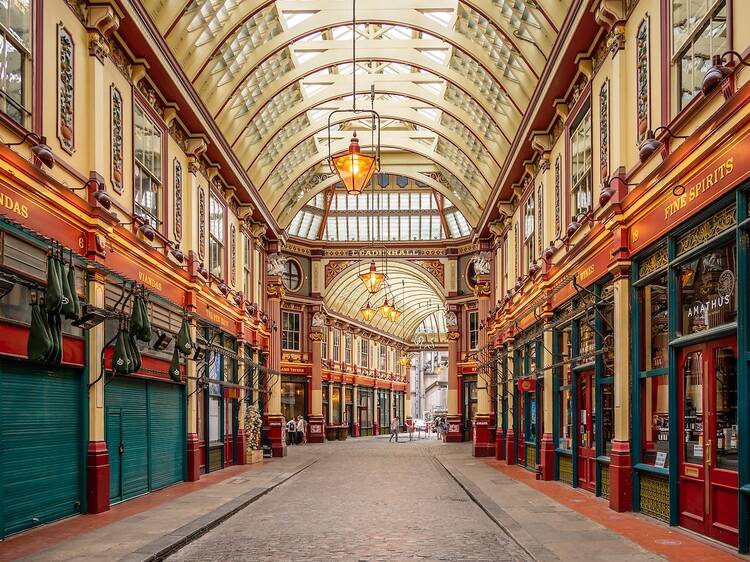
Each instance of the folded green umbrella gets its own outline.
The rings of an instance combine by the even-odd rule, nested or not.
[[[180,352],[187,354],[191,352],[193,348],[193,345],[189,329],[189,325],[186,317],[184,317],[182,323],[180,330],[177,336],[176,345]]]
[[[60,363],[62,354],[61,333],[61,317],[55,313],[47,313],[47,325],[49,330],[52,346],[49,354],[47,358],[47,363],[56,364]]]
[[[115,372],[122,374],[128,374],[130,366],[130,359],[126,348],[127,344],[124,337],[124,330],[119,330],[117,336],[115,346],[112,358],[112,367]]]
[[[76,319],[80,318],[81,311],[76,286],[76,272],[72,262],[69,265],[67,273],[69,287],[71,292],[71,296],[73,307],[72,316],[65,316],[69,319]]]
[[[129,347],[130,357],[132,362],[130,370],[131,373],[134,373],[140,370],[142,363],[141,355],[140,351],[137,346],[136,340],[133,334],[126,330],[126,342]]]
[[[148,304],[145,298],[141,297],[140,302],[141,307],[142,311],[141,318],[142,316],[142,326],[140,334],[140,340],[146,342],[150,342],[152,336],[151,329],[151,324],[148,309]]]
[[[181,372],[180,367],[181,363],[179,350],[177,346],[175,346],[169,368],[169,374],[172,379],[176,382],[181,382]]]
[[[57,261],[51,254],[47,260],[47,286],[45,296],[45,307],[47,312],[54,312],[59,311],[62,304],[62,290],[61,283],[57,266]]]
[[[44,318],[45,314],[38,303],[32,303],[32,308],[31,323],[27,347],[28,358],[33,361],[45,361],[47,356],[50,352],[52,346],[52,342]]]
[[[135,296],[133,301],[132,312],[130,318],[129,328],[129,332],[134,336],[139,337],[142,327],[142,309],[140,305],[141,296]]]
[[[60,275],[62,292],[62,301],[60,313],[67,319],[75,319],[75,306],[73,302],[72,290],[69,284],[69,279],[65,272],[64,264],[61,260],[57,260],[57,267]]]

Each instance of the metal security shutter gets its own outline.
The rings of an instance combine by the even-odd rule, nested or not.
[[[151,479],[150,488],[154,490],[183,480],[185,468],[184,464],[185,452],[185,426],[184,403],[182,387],[168,384],[148,381],[150,465],[149,466]]]
[[[28,364],[0,361],[0,524],[3,536],[80,512],[82,477],[81,377],[79,371],[57,368],[47,369]]]
[[[124,500],[149,492],[148,464],[148,427],[146,382],[142,380],[116,377],[105,386],[105,432],[110,464],[110,500],[114,502]]]

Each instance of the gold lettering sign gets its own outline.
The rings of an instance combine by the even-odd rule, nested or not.
[[[141,283],[159,291],[162,291],[163,288],[162,283],[159,279],[153,277],[139,270],[138,275],[138,279]]]
[[[582,271],[580,273],[578,276],[578,281],[582,281],[594,274],[595,270],[595,269],[594,265],[590,265]]]
[[[15,199],[3,193],[0,193],[0,208],[4,208],[23,218],[29,218],[29,211],[27,206],[21,204]]]
[[[690,185],[685,186],[685,192],[680,195],[673,198],[671,202],[664,207],[664,218],[667,219],[682,209],[693,204],[700,199],[703,194],[712,189],[722,180],[731,175],[734,170],[734,157],[730,156],[713,170],[700,178]]]
[[[208,310],[208,315],[210,320],[217,323],[222,326],[227,326],[227,322],[225,318],[221,315],[211,310]]]

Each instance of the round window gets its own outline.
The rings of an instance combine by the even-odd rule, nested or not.
[[[298,261],[289,258],[284,266],[284,269],[282,275],[282,282],[287,290],[293,292],[297,291],[301,287],[302,281],[302,271]]]
[[[467,284],[469,288],[473,290],[476,286],[476,275],[474,263],[472,259],[469,263],[466,269],[465,275],[465,279]]]

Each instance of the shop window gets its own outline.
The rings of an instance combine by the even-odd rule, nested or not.
[[[307,384],[302,378],[294,377],[284,377],[282,380],[281,396],[282,414],[286,420],[295,419],[300,415],[306,418],[306,390]]]
[[[478,348],[479,342],[479,317],[477,311],[469,312],[469,349],[474,350]]]
[[[592,145],[591,114],[590,105],[587,101],[572,127],[570,135],[571,157],[571,177],[572,181],[571,194],[571,217],[575,218],[590,211],[592,207]]]
[[[703,407],[704,399],[703,395],[704,389],[703,354],[700,350],[686,354],[683,360],[682,370],[683,382],[683,406],[684,458],[686,463],[703,464],[704,449],[703,436]]]
[[[281,275],[282,282],[286,289],[291,292],[295,292],[300,289],[302,282],[302,273],[300,265],[295,259],[288,259],[284,265],[284,269]]]
[[[209,213],[209,264],[210,272],[214,277],[223,278],[224,237],[225,223],[225,208],[216,195],[210,194]]]
[[[701,90],[704,75],[711,65],[713,55],[720,54],[728,48],[727,31],[727,12],[725,0],[672,0],[672,38],[673,66],[676,86],[677,110],[683,109]]]
[[[360,366],[365,369],[369,368],[369,340],[364,338],[360,340]]]
[[[300,314],[295,312],[282,311],[282,350],[300,351]]]
[[[668,331],[667,276],[662,275],[647,285],[638,289],[642,327],[640,331],[642,349],[641,366],[641,371],[650,371],[658,369],[667,368],[667,358],[669,338]]]
[[[263,271],[261,266],[263,262],[263,255],[260,249],[255,248],[255,263],[253,271],[255,276],[256,285],[255,290],[255,299],[258,305],[262,305],[264,290],[264,280]]]
[[[716,442],[716,467],[738,471],[738,435],[737,366],[736,357],[733,347],[721,347],[714,350],[714,368],[715,376],[714,387],[716,416],[715,420]]]
[[[507,235],[503,240],[503,245],[501,265],[502,269],[502,281],[501,294],[504,296],[509,289],[509,265],[508,240]]]
[[[340,344],[341,334],[340,330],[334,329],[333,334],[333,361],[337,362],[340,361]]]
[[[601,421],[602,443],[602,453],[606,456],[610,455],[612,448],[612,442],[614,438],[614,391],[612,382],[600,383],[601,403]]]
[[[669,449],[669,395],[668,374],[641,378],[642,424],[643,429],[642,458],[642,463],[663,468],[668,468],[670,460],[668,455]]]
[[[209,382],[209,396],[208,413],[209,441],[213,443],[218,442],[222,440],[221,424],[221,384],[217,382]],[[209,366],[209,378],[215,380],[223,380],[223,355],[216,353],[210,359],[211,363]]]
[[[341,385],[334,385],[332,388],[331,400],[332,416],[332,422],[335,426],[341,424]]]
[[[344,359],[345,363],[350,364],[352,363],[352,335],[348,333],[344,335]]]
[[[29,105],[31,98],[31,48],[32,0],[17,0],[10,2],[0,2],[0,34],[3,47],[0,57],[0,90],[3,94],[0,98],[0,109],[14,121],[23,126],[26,125],[27,117],[30,116]]]
[[[321,338],[322,336],[321,343],[321,358],[325,360],[328,358],[328,328],[324,327],[322,331]]]
[[[530,267],[535,261],[535,209],[534,198],[533,194],[527,199],[524,209],[524,228],[523,232],[524,236],[524,254],[526,266],[526,271],[528,271]]]
[[[134,212],[153,228],[158,231],[160,223],[162,187],[162,132],[146,113],[137,103],[133,105],[134,116]]]
[[[735,244],[731,243],[702,255],[677,268],[681,317],[680,322],[681,336],[697,333],[736,321],[737,311],[735,288],[736,271],[735,252]]]
[[[571,336],[570,327],[567,327],[559,333],[560,341],[560,348],[562,351],[562,359],[561,363],[563,363],[558,394],[559,405],[558,403],[560,422],[558,440],[559,438],[558,448],[569,450],[572,448],[573,423],[574,418],[572,410],[572,374],[569,363],[571,356]]]

